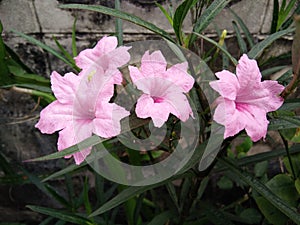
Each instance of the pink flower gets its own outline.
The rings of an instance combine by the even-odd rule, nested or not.
[[[141,67],[138,69],[137,67],[129,66],[130,75],[133,82],[143,93],[136,103],[136,113],[138,117],[143,118],[151,117],[155,127],[161,127],[167,120],[170,113],[171,113],[183,121],[186,121],[190,115],[193,115],[192,110],[185,94],[193,87],[194,81],[193,77],[187,73],[188,64],[186,62],[174,65],[167,69],[167,62],[160,51],[156,51],[151,54],[150,55],[148,50],[143,56],[141,62]]]
[[[97,55],[98,51],[87,50],[85,54],[80,54],[77,59],[80,61],[79,66],[82,66],[83,69],[78,76],[73,73],[68,73],[63,77],[56,72],[51,73],[51,81],[53,93],[57,99],[41,111],[39,122],[34,127],[40,129],[42,133],[51,134],[59,130],[58,147],[59,151],[79,143],[80,142],[94,134],[104,138],[109,138],[117,135],[121,132],[120,120],[130,114],[123,108],[113,103],[109,103],[114,91],[114,84],[120,82],[118,69],[111,65],[121,66],[121,63],[127,63],[129,59],[128,57],[121,58],[128,53],[125,48],[123,54],[119,55],[118,62],[113,62],[114,57],[111,58],[107,55],[91,60],[88,65],[89,56],[94,57],[91,51]],[[76,164],[80,164],[91,152],[91,148],[87,148],[73,154]],[[105,48],[100,44],[98,44],[103,47],[99,52],[110,53],[112,46]],[[106,67],[102,68],[102,59],[107,62]],[[114,78],[116,74],[118,79]]]
[[[266,138],[267,129],[269,121],[267,120],[266,113],[277,110],[283,103],[283,99],[279,95],[283,90],[285,88],[276,81],[268,80],[261,82],[261,74],[256,61],[249,59],[247,55],[244,54],[240,59],[236,68],[236,75],[226,70],[216,73],[219,80],[210,82],[210,86],[220,94],[221,96],[217,98],[216,103],[218,104],[214,114],[214,119],[216,122],[225,126],[224,138],[233,136],[244,129],[253,141],[257,141],[262,138]]]
[[[80,68],[84,70],[89,69],[91,65],[96,67],[100,67],[103,69],[106,76],[110,76],[114,78],[114,84],[121,84],[122,80],[122,75],[117,68],[123,66],[130,61],[130,55],[128,51],[131,47],[127,47],[123,46],[117,47],[118,42],[116,37],[112,36],[108,37],[104,36],[96,45],[93,49],[86,49],[80,52],[75,59],[76,65]]]

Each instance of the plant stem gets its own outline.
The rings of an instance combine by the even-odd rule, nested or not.
[[[290,153],[288,144],[287,140],[283,137],[281,133],[279,132],[280,135],[282,140],[285,147],[286,152],[287,156],[291,169],[294,181],[295,180],[296,180],[297,177],[296,176],[293,164]]]

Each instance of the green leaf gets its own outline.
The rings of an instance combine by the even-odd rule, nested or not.
[[[229,10],[234,16],[236,21],[239,25],[245,35],[246,38],[251,49],[254,45],[254,42],[253,37],[249,30],[243,21],[233,10],[229,8]]]
[[[219,188],[224,190],[228,190],[232,188],[233,188],[233,183],[228,177],[224,176],[222,176],[218,182],[217,183],[217,184]]]
[[[59,209],[55,209],[38,206],[30,205],[25,206],[35,212],[36,212],[54,217],[64,221],[76,224],[85,225],[92,225],[92,222],[89,220],[81,216],[77,215],[73,213],[64,212],[63,210]]]
[[[294,29],[287,29],[275,33],[267,37],[267,38],[253,46],[253,48],[247,53],[248,57],[252,59],[256,59],[259,55],[260,56],[263,51],[276,40],[287,34],[288,34],[294,31]]]
[[[262,216],[261,215],[256,209],[252,208],[248,208],[244,210],[240,213],[239,217],[240,216],[243,219],[249,223],[246,224],[259,224],[261,220]]]
[[[173,219],[176,214],[172,211],[166,211],[162,213],[155,216],[147,225],[163,225],[167,224],[167,222]]]
[[[115,28],[116,34],[118,41],[118,46],[124,45],[123,44],[123,23],[121,19],[119,18],[117,18],[115,22]],[[116,10],[120,10],[121,6],[120,8],[120,0],[115,0],[115,8]]]
[[[179,210],[179,206],[178,201],[179,203],[175,188],[172,182],[168,182],[166,185],[167,190],[169,194],[177,209],[178,210]]]
[[[75,18],[74,21],[72,29],[72,51],[73,57],[76,57],[78,53],[77,52],[76,37],[76,26],[77,18]]]
[[[296,207],[297,205],[297,200],[299,197],[299,195],[296,190],[293,179],[289,176],[285,174],[279,174],[277,175],[267,182],[266,186],[275,194],[287,204],[291,207]],[[287,219],[288,219],[282,212],[278,211],[279,210],[273,207],[276,205],[272,205],[265,199],[261,197],[257,197],[256,200],[258,204],[259,207],[267,219],[273,224],[286,224]]]
[[[300,175],[300,154],[294,154],[290,156],[291,158],[291,162],[293,166],[296,177],[299,177]],[[290,165],[290,164],[289,160],[287,156],[286,155],[283,159],[283,164],[284,162],[285,167],[289,173],[289,174],[293,174],[292,169]]]
[[[6,52],[5,45],[3,41],[2,36],[3,27],[1,21],[0,22],[0,86],[8,84],[10,84],[10,81],[11,79],[9,75],[9,72],[6,61]]]
[[[220,210],[216,209],[212,206],[206,206],[204,212],[208,220],[212,222],[215,225],[225,225],[223,224],[230,225],[234,225],[228,217]]]
[[[297,178],[295,181],[295,187],[298,193],[299,196],[300,192],[300,178]]]
[[[245,42],[243,38],[242,37],[241,33],[237,24],[235,21],[232,21],[233,27],[236,34],[237,42],[238,40],[239,49],[241,53],[242,54],[247,53],[247,47]]]
[[[292,117],[288,116],[278,116],[269,120],[270,122],[268,126],[268,130],[279,130],[293,128],[298,128],[300,125],[300,120],[299,116],[294,116]]]
[[[173,21],[172,17],[162,5],[156,2],[155,3],[158,8],[159,6],[159,8],[168,20],[171,26],[173,27]]]
[[[268,161],[261,161],[263,162],[259,162],[255,164],[254,168],[254,172],[256,177],[261,177],[267,172],[268,166],[269,165]]]
[[[128,21],[145,28],[173,42],[174,42],[174,40],[167,32],[153,24],[133,15],[129,13],[123,12],[119,10],[114,9],[103,6],[97,5],[98,6],[94,5],[74,4],[69,4],[65,5],[60,5],[59,8],[78,9],[89,10],[94,11],[112,16]]]
[[[199,33],[198,34],[202,33],[216,16],[221,12],[230,1],[231,0],[214,0],[209,6],[202,14],[198,20],[197,20],[193,29],[194,33],[192,35],[190,39],[189,46],[191,47],[196,38],[195,33]]]
[[[54,56],[61,60],[65,63],[73,68],[74,64],[73,64],[67,59],[54,49],[46,45],[40,41],[23,33],[13,30],[12,30],[13,32],[27,40],[35,45],[36,45],[47,51],[53,55]]]
[[[228,57],[235,66],[236,66],[238,62],[237,61],[224,47],[218,44],[218,43],[211,39],[203,35],[195,33],[195,35],[200,37],[209,42],[217,47],[227,56],[228,56]]]
[[[173,26],[175,33],[176,36],[181,46],[184,43],[183,36],[182,26],[187,14],[191,8],[197,1],[193,0],[185,0],[182,4],[178,6],[175,12],[173,19]]]
[[[227,159],[219,159],[220,162],[230,168],[230,171],[240,177],[243,181],[249,185],[257,192],[276,208],[280,211],[297,224],[300,224],[300,216],[297,211],[294,207],[292,207],[279,197],[273,192],[268,187],[252,176],[246,172],[245,171],[241,171],[241,169],[234,164],[231,160]]]

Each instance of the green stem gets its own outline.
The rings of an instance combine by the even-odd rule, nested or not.
[[[293,164],[290,153],[288,143],[286,139],[285,139],[281,133],[280,131],[279,133],[280,135],[282,140],[285,147],[286,152],[287,156],[289,162],[293,177],[294,180],[296,180],[296,175]]]

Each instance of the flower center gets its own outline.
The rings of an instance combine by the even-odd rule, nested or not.
[[[160,97],[158,97],[152,96],[152,98],[154,101],[154,103],[160,103],[164,101],[164,99]]]

